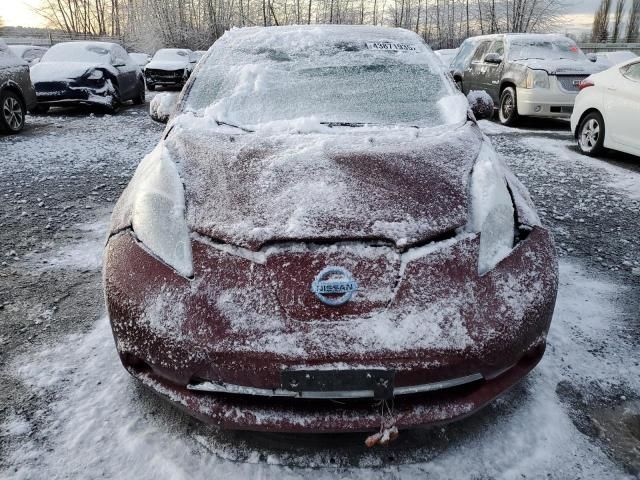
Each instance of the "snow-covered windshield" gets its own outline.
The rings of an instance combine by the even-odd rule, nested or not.
[[[562,39],[526,38],[511,40],[509,50],[509,60],[516,60],[531,59],[554,60],[566,59],[575,60],[586,60],[586,57],[574,41],[567,38]]]
[[[316,29],[263,29],[252,35],[245,35],[232,31],[216,43],[205,64],[200,66],[182,109],[199,113],[207,109],[206,114],[238,126],[245,126],[307,118],[329,123],[356,124],[408,124],[420,126],[431,126],[446,123],[439,101],[452,93],[436,63],[436,58],[418,37],[409,32],[386,29],[355,29],[356,33],[346,28],[333,30],[325,27]]]
[[[110,63],[110,51],[108,46],[96,43],[74,42],[56,44],[51,47],[42,58],[42,62],[75,62],[98,63]]]
[[[189,62],[189,52],[185,50],[166,49],[162,49],[157,51],[153,57],[153,60],[169,61],[184,62]]]

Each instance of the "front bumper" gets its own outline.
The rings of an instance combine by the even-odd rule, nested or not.
[[[557,292],[557,268],[553,244],[547,230],[535,228],[494,271],[479,277],[476,262],[479,238],[468,238],[407,264],[388,310],[378,316],[345,321],[293,319],[280,310],[279,301],[267,288],[256,302],[247,300],[257,288],[270,282],[269,262],[260,266],[249,259],[230,255],[193,239],[195,280],[184,279],[150,255],[128,230],[109,239],[105,255],[105,284],[107,305],[118,352],[125,367],[133,376],[203,421],[233,429],[324,432],[367,431],[380,427],[379,404],[373,399],[359,398],[342,405],[325,400],[197,391],[189,388],[204,382],[219,383],[273,391],[282,387],[282,372],[291,369],[329,368],[339,370],[368,367],[394,371],[394,390],[481,374],[481,378],[458,386],[394,397],[396,426],[404,428],[449,422],[474,413],[523,378],[542,357]],[[403,317],[403,305],[423,305],[423,318],[417,323]],[[376,336],[392,336],[410,334],[397,345],[376,341]]]
[[[77,104],[92,105],[110,105],[113,100],[113,89],[109,82],[98,85],[83,85],[74,81],[66,82],[57,81],[59,82],[40,82],[34,85],[38,104],[51,105],[61,105],[60,106]]]
[[[550,89],[535,88],[533,89],[517,88],[518,113],[523,116],[545,117],[558,118],[569,118],[573,111],[574,105],[578,92],[570,92],[563,89],[555,76],[549,76]]]
[[[145,71],[145,80],[147,85],[159,86],[180,87],[184,86],[188,77],[182,70],[176,71],[166,71],[154,69],[153,70],[147,69]]]

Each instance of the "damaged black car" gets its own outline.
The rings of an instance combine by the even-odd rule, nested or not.
[[[31,79],[35,87],[38,103],[38,111],[43,114],[52,106],[85,105],[99,106],[114,114],[124,102],[131,101],[135,104],[143,104],[145,100],[145,87],[143,74],[138,66],[119,44],[104,42],[78,41],[61,43],[50,48],[39,63],[31,68]]]

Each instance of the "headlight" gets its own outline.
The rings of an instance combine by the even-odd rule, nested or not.
[[[100,70],[93,70],[87,77],[88,80],[99,80],[103,78],[104,76],[103,72]]]
[[[515,231],[514,208],[503,171],[497,160],[497,155],[486,139],[484,143],[471,175],[471,211],[469,229],[480,234],[480,244],[478,264],[478,271],[481,275],[491,270],[512,251],[514,243]]]
[[[529,89],[536,88],[543,88],[548,89],[550,86],[549,81],[549,77],[546,71],[540,70],[534,70],[527,67],[527,72],[526,83],[525,88]]]
[[[138,239],[154,254],[161,260],[173,268],[180,274],[190,278],[193,274],[192,254],[190,237],[185,218],[184,190],[176,167],[169,157],[162,143],[141,162],[135,176],[142,180],[135,186],[136,192],[133,202],[132,219],[133,230]]]

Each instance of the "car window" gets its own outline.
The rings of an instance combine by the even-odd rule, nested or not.
[[[478,45],[478,46],[472,58],[472,62],[481,62],[483,59],[488,50],[490,45],[491,45],[491,41],[485,41]]]
[[[54,45],[45,53],[42,59],[43,62],[68,62],[73,61],[77,62],[98,63],[109,63],[110,57],[110,51],[107,44],[77,42],[69,42]]]
[[[495,53],[501,56],[501,58],[504,54],[504,43],[502,40],[498,40],[493,43],[487,53]]]
[[[31,61],[41,56],[40,50],[30,49],[23,54],[23,59],[28,60],[26,61]]]
[[[586,57],[574,41],[568,38],[563,38],[540,36],[529,36],[523,35],[510,40],[509,59],[513,61],[531,59],[554,60],[570,59],[571,60],[586,60]]]
[[[631,80],[640,81],[640,62],[639,62],[628,66],[623,69],[623,75]]]
[[[474,52],[475,44],[472,40],[466,40],[461,46],[458,53],[452,61],[451,66],[453,69],[464,70],[469,60],[470,55]]]

